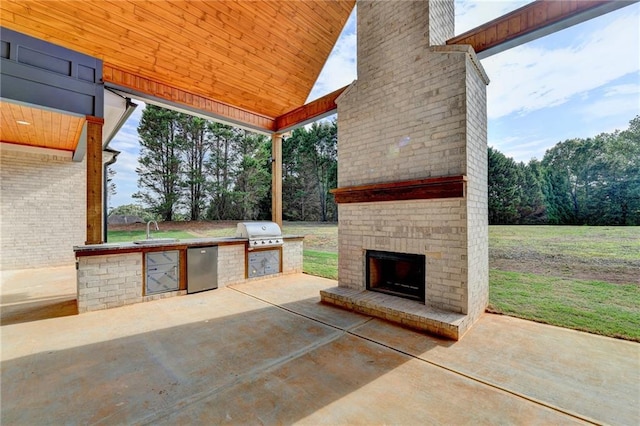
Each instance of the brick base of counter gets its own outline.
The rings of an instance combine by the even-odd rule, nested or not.
[[[77,271],[77,297],[79,313],[116,307],[142,302],[143,298],[142,255],[138,253],[121,254],[78,258]]]
[[[285,240],[283,246],[283,261],[282,270],[283,274],[298,273],[303,273],[303,238],[298,239],[293,239]]]

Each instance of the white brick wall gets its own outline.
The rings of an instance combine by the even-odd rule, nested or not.
[[[430,45],[444,45],[448,39],[453,38],[455,34],[454,27],[455,22],[454,0],[428,0],[429,16],[429,22],[434,24],[429,26],[429,31]]]
[[[466,112],[465,57],[446,53],[434,54],[430,52],[430,45],[443,42],[453,36],[453,1],[434,2],[400,2],[366,1],[358,3],[358,80],[338,100],[339,111],[338,122],[340,145],[338,156],[338,183],[340,187],[364,184],[397,181],[400,176],[403,180],[463,174],[465,169],[465,130]]]
[[[96,310],[111,308],[128,304],[143,302],[142,291],[143,287],[142,264],[142,253],[78,257],[77,284],[77,296],[79,313]]]
[[[373,84],[386,83],[394,80],[399,82],[399,76],[412,74],[406,72],[406,66],[423,54],[425,49],[433,45],[441,45],[454,36],[454,0],[408,1],[399,1],[359,0],[357,9],[358,27],[357,49],[358,53],[357,69],[358,79]]]
[[[485,88],[488,80],[481,67],[477,66],[477,60],[474,55],[467,55],[468,64],[466,77],[468,110],[467,119],[467,174],[468,178],[467,189],[468,267],[469,271],[468,282],[468,320],[471,324],[484,312],[488,304],[489,289],[488,266],[488,198],[487,188],[488,184],[487,135],[486,102],[486,92]]]
[[[0,146],[0,270],[19,269],[72,264],[75,259],[72,246],[84,244],[86,224],[86,162],[72,162],[70,153],[54,153],[53,151],[34,148],[17,149],[3,142]]]
[[[235,245],[223,245],[218,247],[218,286],[223,287],[230,284],[242,282],[245,280],[245,271],[246,267],[245,260],[245,247],[242,243]]]
[[[301,273],[303,269],[303,238],[298,239],[288,239],[284,241],[283,248],[283,274],[292,273]]]

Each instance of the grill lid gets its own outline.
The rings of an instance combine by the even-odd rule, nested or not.
[[[237,224],[236,237],[241,238],[256,239],[260,238],[279,237],[282,235],[281,230],[278,224],[274,222],[268,222],[241,222]]]
[[[260,248],[275,247],[282,246],[283,242],[280,228],[278,224],[273,222],[241,222],[237,224],[236,238],[249,238],[249,250]]]

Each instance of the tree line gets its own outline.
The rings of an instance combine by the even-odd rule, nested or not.
[[[489,224],[547,224],[570,225],[640,225],[640,116],[635,116],[626,130],[600,134],[592,138],[566,140],[547,150],[542,160],[533,159],[527,163],[516,162],[491,147],[488,152],[489,170]]]
[[[272,172],[271,139],[266,136],[148,104],[143,111],[138,129],[140,152],[137,170],[139,191],[132,195],[152,216],[165,221],[182,220],[198,220],[271,219],[271,176]],[[336,159],[337,132],[335,123],[315,123],[310,127],[297,129],[283,141],[283,219],[288,220],[301,220],[316,221],[337,220],[337,209],[328,191],[336,185],[337,164]],[[110,214],[141,214],[134,204],[113,209]]]
[[[266,136],[147,104],[143,111],[138,130],[141,149],[137,169],[139,191],[132,196],[142,204],[147,215],[163,220],[208,220],[271,219],[271,139]],[[489,224],[640,225],[640,115],[631,121],[628,129],[585,139],[571,139],[557,144],[546,152],[542,160],[533,159],[527,163],[515,161],[493,148],[488,148],[488,166]],[[337,207],[329,190],[337,186],[337,125],[334,121],[317,123],[295,130],[283,140],[283,219],[293,221],[336,221],[338,217]],[[120,206],[111,212],[118,214],[140,214],[139,206]]]

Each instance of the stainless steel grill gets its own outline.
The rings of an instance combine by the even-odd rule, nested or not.
[[[281,229],[277,223],[273,222],[241,222],[237,224],[236,237],[249,239],[249,250],[260,248],[275,247],[282,246],[283,241]]]

